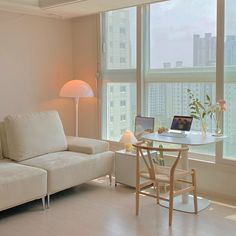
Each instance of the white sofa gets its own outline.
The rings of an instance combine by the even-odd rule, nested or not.
[[[111,180],[111,174],[113,170],[114,162],[114,153],[109,150],[109,144],[104,141],[70,136],[66,138],[59,115],[56,111],[48,111],[44,112],[37,112],[20,115],[15,115],[7,116],[0,125],[1,150],[2,156],[2,160],[0,160],[0,210],[6,209],[26,202],[41,198],[45,207],[45,197],[47,194],[48,207],[50,203],[50,195],[63,190],[77,185],[102,176],[109,175]]]

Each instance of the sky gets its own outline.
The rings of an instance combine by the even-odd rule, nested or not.
[[[216,37],[217,0],[171,0],[165,2],[157,3],[151,5],[150,18],[151,26],[150,30],[151,34],[151,43],[150,47],[151,57],[151,68],[163,68],[163,62],[171,62],[174,68],[176,61],[183,61],[183,65],[186,67],[192,67],[193,63],[193,35],[198,34],[203,38],[205,33],[210,33]],[[225,35],[236,35],[236,0],[225,0]]]
[[[198,33],[202,37],[206,33],[211,33],[214,37],[216,34],[216,0],[172,0],[169,1],[151,5],[150,18],[151,26],[150,30],[151,34],[151,43],[150,47],[151,55],[151,68],[163,68],[163,62],[171,62],[173,67],[175,67],[175,61],[183,61],[184,66],[193,66],[193,35]]]

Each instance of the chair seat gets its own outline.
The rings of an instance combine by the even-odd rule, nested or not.
[[[156,174],[155,173],[156,180],[160,181],[161,182],[170,182],[170,169],[172,168],[165,166],[155,166],[155,170]],[[191,174],[189,171],[180,169],[176,169],[175,172],[174,177],[174,181],[178,181],[177,180],[185,177]],[[140,174],[141,177],[148,179],[150,179],[150,177],[148,171],[141,171]]]

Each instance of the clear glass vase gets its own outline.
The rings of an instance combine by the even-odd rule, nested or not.
[[[222,134],[222,132],[220,120],[216,120],[216,126],[214,132],[214,136],[221,136]]]
[[[207,132],[207,124],[205,119],[201,119],[201,129],[202,135],[204,135],[205,136]]]
[[[216,114],[215,125],[214,136],[221,136],[222,134],[221,122],[223,114],[222,115],[222,111],[218,111]]]

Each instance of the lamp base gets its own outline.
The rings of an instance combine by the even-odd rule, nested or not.
[[[132,150],[132,144],[125,144],[125,151],[127,152],[131,152]]]

